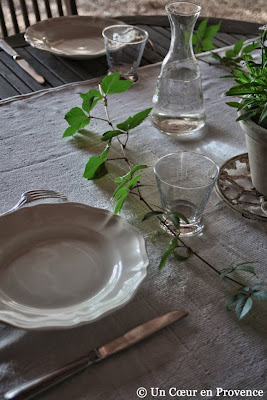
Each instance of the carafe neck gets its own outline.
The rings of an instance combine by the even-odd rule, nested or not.
[[[188,58],[195,59],[192,44],[192,39],[193,31],[195,24],[200,12],[201,8],[195,4],[183,2],[175,2],[177,3],[172,3],[166,6],[166,9],[170,23],[171,29],[171,43],[169,51],[169,57],[172,56],[177,60],[186,59]]]

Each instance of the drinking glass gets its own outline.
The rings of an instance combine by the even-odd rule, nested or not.
[[[204,226],[202,219],[205,207],[207,203],[219,173],[219,167],[210,159],[204,155],[192,152],[180,152],[166,155],[158,160],[154,167],[154,171],[159,191],[162,207],[166,213],[164,225],[177,233],[178,232],[173,223],[168,217],[168,213],[178,212],[184,215],[187,219],[189,223],[180,220],[181,225],[180,230],[180,236],[190,236],[201,232]]]
[[[120,72],[121,77],[133,81],[137,81],[138,77],[137,72],[149,34],[145,30],[129,25],[113,25],[104,29],[102,33],[104,40],[107,59],[109,69],[109,73]]]

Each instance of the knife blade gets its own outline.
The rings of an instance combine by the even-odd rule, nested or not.
[[[34,70],[25,59],[24,59],[7,43],[4,39],[0,39],[0,47],[16,61],[19,66],[23,69],[37,81],[38,83],[43,84],[46,80]]]
[[[187,316],[187,311],[179,310],[165,314],[136,327],[118,338],[104,345],[94,349],[85,356],[57,370],[40,377],[27,382],[8,392],[4,395],[4,399],[9,400],[24,400],[31,399],[38,394],[48,389],[80,371],[125,349],[130,347],[170,324]]]

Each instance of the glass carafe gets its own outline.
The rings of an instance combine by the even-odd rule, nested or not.
[[[189,134],[195,132],[205,125],[205,112],[203,100],[203,96],[199,66],[193,52],[192,43],[192,36],[195,23],[200,13],[201,7],[192,3],[182,2],[175,2],[167,5],[166,8],[170,22],[171,28],[171,43],[169,51],[162,64],[161,70],[153,99],[154,106],[151,117],[152,122],[159,130],[171,135]]]

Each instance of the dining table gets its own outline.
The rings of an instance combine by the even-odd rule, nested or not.
[[[141,196],[128,196],[118,217],[126,221],[144,238],[149,262],[146,273],[136,292],[126,303],[91,321],[80,323],[78,314],[68,326],[47,327],[42,329],[35,326],[21,327],[9,316],[9,322],[3,321],[0,315],[0,397],[19,385],[58,369],[143,323],[158,316],[174,310],[185,310],[189,315],[128,349],[85,369],[74,376],[39,395],[42,400],[132,400],[140,398],[223,399],[265,399],[267,395],[267,335],[267,317],[265,301],[255,299],[251,311],[239,321],[234,311],[226,308],[227,303],[240,289],[239,281],[245,286],[266,282],[267,218],[263,215],[259,218],[231,207],[219,193],[219,189],[213,190],[204,214],[204,229],[201,234],[183,238],[183,242],[193,250],[193,254],[184,261],[169,257],[164,268],[160,269],[159,264],[171,238],[162,228],[157,218],[142,220],[152,207],[160,208],[160,200],[152,168],[160,157],[172,152],[191,151],[203,154],[211,159],[220,167],[233,158],[247,153],[244,133],[236,120],[236,111],[227,105],[222,93],[231,87],[232,81],[222,76],[227,73],[215,63],[211,63],[211,52],[202,53],[199,58],[206,115],[206,126],[196,133],[186,136],[169,136],[157,130],[148,118],[131,131],[122,158],[120,142],[112,140],[112,158],[107,164],[108,173],[99,179],[89,180],[83,177],[85,167],[89,159],[102,153],[107,145],[100,138],[109,129],[104,108],[100,101],[93,110],[90,124],[71,137],[62,137],[68,126],[65,116],[70,109],[82,106],[81,94],[97,88],[107,69],[105,58],[85,60],[73,60],[55,56],[30,47],[20,35],[7,40],[46,80],[42,86],[17,67],[13,60],[0,49],[0,172],[0,213],[4,213],[16,203],[24,191],[38,188],[58,191],[66,196],[70,204],[80,204],[114,212],[114,203],[111,199],[116,186],[114,179],[125,175],[128,171],[127,159],[131,165],[148,165],[142,172],[143,186],[139,188]],[[167,54],[171,33],[166,17],[121,17],[123,21],[147,28],[155,51],[146,53],[138,73],[139,79],[126,92],[107,95],[110,120],[117,124],[143,110],[153,106],[152,100],[163,57]],[[216,40],[220,55],[242,36],[249,40],[257,35],[257,25],[225,20]],[[234,280],[220,279],[220,273],[227,267],[245,262],[255,267],[255,275],[245,271],[235,271],[230,275]],[[18,216],[22,210],[0,217],[0,255],[10,216]],[[0,267],[0,298],[5,296],[1,282],[8,264]],[[65,308],[59,309],[59,320],[64,318]]]
[[[68,83],[86,80],[106,74],[108,68],[107,66],[106,55],[88,60],[75,60],[55,55],[30,46],[24,39],[24,34],[22,33],[4,39],[41,75],[45,78],[45,83],[41,84],[37,82],[16,64],[14,60],[0,48],[0,99],[27,93],[34,92],[43,88],[57,87]],[[170,27],[168,17],[163,15],[155,16],[145,16],[137,15],[135,16],[116,16],[115,19],[124,23],[133,25],[145,29],[149,35],[149,40],[153,47],[149,46],[145,49],[143,57],[141,62],[141,66],[154,64],[163,60],[169,50],[171,35]],[[213,43],[216,48],[232,45],[242,38],[246,40],[256,38],[259,34],[259,30],[260,24],[249,22],[226,19],[221,19],[209,17],[208,25],[214,25],[221,23],[220,28],[213,39]],[[200,17],[197,21],[196,28],[197,29],[204,17]]]

